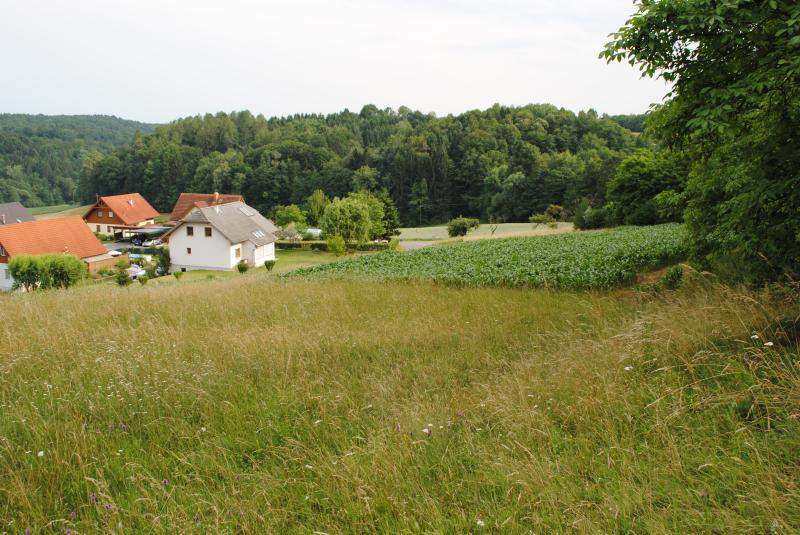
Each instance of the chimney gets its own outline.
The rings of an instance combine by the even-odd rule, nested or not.
[[[5,225],[6,223],[6,217],[5,213],[1,214],[0,215],[0,224]]]

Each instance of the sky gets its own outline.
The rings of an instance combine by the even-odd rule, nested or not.
[[[107,114],[148,122],[165,122],[190,115],[247,109],[266,116],[360,110],[364,104],[396,108],[402,106],[443,115],[502,104],[548,103],[576,111],[592,108],[601,113],[640,113],[662,99],[668,88],[661,81],[641,78],[637,69],[626,64],[609,65],[597,57],[611,32],[619,28],[634,10],[632,0],[138,0],[0,0],[0,113]]]

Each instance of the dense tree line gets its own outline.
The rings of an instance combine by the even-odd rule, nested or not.
[[[84,172],[82,168],[116,147],[131,142],[136,131],[153,132],[153,125],[124,120],[107,116],[54,116],[11,114],[0,114],[0,202],[18,201],[29,207],[67,203],[77,200],[77,183]]]
[[[645,75],[659,76],[674,85],[670,98],[647,118],[649,134],[689,161],[688,179],[683,190],[668,190],[660,197],[664,204],[679,209],[683,204],[694,259],[705,268],[753,282],[786,278],[796,281],[800,275],[800,5],[797,1],[777,0],[753,1],[676,0],[641,1],[636,12],[612,38],[602,55],[610,61],[626,61],[639,65]],[[647,176],[646,166],[642,166],[642,176]]]
[[[317,189],[333,199],[361,189],[375,193],[388,192],[405,224],[441,222],[459,215],[518,222],[554,203],[572,208],[583,197],[601,205],[605,200],[606,186],[622,159],[646,147],[645,141],[616,122],[593,111],[575,113],[549,105],[510,107],[496,105],[484,111],[471,111],[455,116],[438,117],[404,108],[382,110],[368,104],[358,113],[346,111],[329,115],[300,115],[269,119],[244,111],[186,118],[158,128],[154,134],[137,136],[130,144],[90,163],[78,189],[86,202],[98,195],[138,190],[160,211],[168,211],[181,191],[241,193],[251,205],[267,213],[277,205],[306,205],[308,197]]]

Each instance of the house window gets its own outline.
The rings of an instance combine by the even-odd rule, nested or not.
[[[5,268],[4,273],[5,280],[10,280],[11,278],[10,270],[6,269]]]
[[[192,250],[191,248],[187,248],[186,250],[188,255],[191,255],[192,254]]]
[[[101,227],[100,225],[96,225],[96,232],[100,233],[101,231]]]
[[[103,213],[102,211],[98,211],[97,214],[99,218],[102,218],[103,217]]]
[[[210,227],[205,227],[205,237],[211,237],[212,235],[212,228]]]
[[[114,216],[113,212],[110,212],[109,210],[108,214],[108,218],[110,219],[114,217]]]
[[[187,271],[186,268],[181,268],[181,272],[185,272]]]
[[[194,230],[192,226],[187,226],[186,228],[186,232],[187,236],[193,236],[193,230]]]
[[[111,226],[107,226],[107,232],[110,233],[112,232],[112,228]]]
[[[235,257],[238,258],[236,259],[241,258],[241,249],[242,248],[238,247],[235,250]]]
[[[8,254],[7,252],[1,244],[0,246],[0,256],[8,256]]]

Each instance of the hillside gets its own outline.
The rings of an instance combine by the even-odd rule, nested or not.
[[[800,528],[797,451],[800,447],[797,302],[764,293],[741,293],[698,281],[675,294],[589,293],[450,288],[426,283],[278,282],[261,272],[230,279],[117,289],[106,286],[32,295],[2,296],[0,411],[0,529],[7,531],[241,532],[408,532],[544,532],[570,528],[582,532],[787,533]]]
[[[114,148],[132,141],[137,131],[146,134],[154,131],[154,125],[126,120],[111,116],[58,116],[11,114],[0,114],[0,202],[18,201],[29,207],[44,206],[75,202],[77,184],[84,167]]]
[[[168,210],[181,191],[216,191],[243,194],[249,203],[265,213],[278,205],[303,204],[312,192],[319,188],[332,197],[363,189],[389,192],[406,226],[445,221],[454,216],[471,215],[505,221],[526,221],[532,213],[544,211],[549,204],[572,206],[585,196],[602,205],[608,183],[620,162],[636,150],[648,147],[644,139],[592,110],[576,113],[552,105],[533,104],[519,107],[495,105],[489,109],[439,117],[402,107],[396,110],[366,105],[357,114],[348,110],[327,115],[298,115],[268,118],[252,115],[249,111],[209,114],[178,120],[96,162],[80,186],[81,197],[88,202],[96,193],[107,194],[138,190],[159,210]]]

